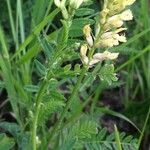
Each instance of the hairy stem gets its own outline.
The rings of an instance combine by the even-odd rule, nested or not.
[[[38,118],[40,111],[42,97],[47,87],[48,83],[47,81],[50,80],[51,76],[50,74],[52,73],[48,72],[48,76],[47,79],[49,80],[45,80],[41,86],[36,99],[36,103],[34,117],[33,121],[32,136],[32,149],[35,150],[36,150],[36,140],[37,128]],[[69,31],[71,25],[65,30],[69,30],[67,31],[65,32],[69,33]],[[54,60],[57,59],[58,56],[57,55],[55,59],[54,57]],[[67,22],[70,22],[70,20],[67,20]],[[50,70],[51,66],[49,69],[50,72],[51,68]]]
[[[41,86],[36,99],[35,114],[34,112],[35,115],[33,120],[32,133],[32,150],[37,150],[36,145],[36,140],[37,126],[39,113],[40,111],[41,99],[45,90],[46,89],[48,84],[46,80],[45,80]]]
[[[81,75],[79,77],[77,81],[76,85],[75,85],[69,100],[68,100],[63,112],[62,113],[59,120],[58,120],[53,129],[48,137],[48,141],[50,142],[53,137],[54,133],[59,129],[59,127],[61,124],[65,116],[65,115],[67,112],[72,102],[76,95],[81,84],[82,80],[83,79],[86,72],[88,68],[87,66],[84,66],[82,69]]]

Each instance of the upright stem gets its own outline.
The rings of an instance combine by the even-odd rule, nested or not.
[[[93,113],[97,102],[100,94],[101,94],[101,83],[97,88],[95,94],[95,95],[92,102],[91,109],[91,113]]]
[[[48,142],[50,142],[53,137],[54,133],[59,129],[59,127],[61,124],[65,116],[65,115],[69,108],[71,104],[77,93],[83,79],[87,70],[88,70],[88,66],[84,65],[82,69],[81,74],[78,79],[76,85],[75,85],[70,98],[67,102],[67,103],[64,110],[61,115],[60,118],[56,123],[53,129],[50,134],[49,133],[47,140],[48,138]],[[95,50],[95,46],[93,45],[94,46],[90,49],[90,53],[88,54],[88,58],[90,58],[94,52]]]
[[[36,104],[35,109],[33,122],[32,135],[32,150],[36,150],[36,138],[37,128],[38,118],[40,110],[42,97],[45,90],[46,90],[48,84],[46,79],[41,86],[36,99]],[[48,74],[47,80],[48,78],[48,81],[51,77],[50,72],[46,73]],[[69,31],[70,26],[66,29]],[[49,70],[50,71],[50,67]],[[57,56],[56,57],[57,59]],[[55,58],[54,59],[55,61]]]
[[[36,145],[36,138],[37,128],[38,118],[40,110],[41,104],[41,99],[44,92],[47,87],[48,84],[46,80],[45,80],[41,86],[36,99],[35,114],[34,112],[35,115],[33,120],[32,133],[32,150],[37,150]]]
[[[85,66],[82,68],[81,74],[78,79],[76,85],[75,85],[70,98],[67,102],[63,112],[62,113],[60,118],[55,125],[53,129],[48,137],[48,141],[50,141],[53,137],[54,134],[58,129],[62,122],[65,116],[65,115],[69,108],[71,104],[77,93],[83,78],[84,78],[84,76],[88,68],[89,67]]]

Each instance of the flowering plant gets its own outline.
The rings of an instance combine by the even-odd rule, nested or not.
[[[91,34],[92,30],[89,25],[86,25],[83,30],[84,34],[86,38],[89,49],[93,49],[94,52],[96,48],[111,48],[111,47],[119,45],[119,42],[126,42],[126,38],[125,35],[120,35],[120,33],[128,29],[124,28],[122,28],[124,21],[128,21],[133,19],[133,16],[131,10],[128,9],[124,11],[124,10],[126,7],[127,6],[133,4],[135,0],[129,1],[124,0],[122,1],[113,1],[105,0],[104,3],[104,7],[102,11],[100,12],[100,16],[98,20],[98,22],[96,26],[96,31],[95,36],[92,37],[93,34]],[[81,49],[81,55],[83,63],[88,64],[91,66],[97,63],[108,59],[113,60],[117,58],[119,54],[120,53],[111,53],[107,51],[106,51],[103,53],[97,53],[89,57],[93,57],[93,59],[87,57],[86,55],[88,47],[84,45]]]
[[[10,23],[13,39],[9,45],[17,50],[9,51],[5,39],[5,35],[1,26],[0,29],[0,39],[2,51],[0,55],[0,69],[2,81],[2,89],[6,89],[11,107],[14,115],[15,123],[1,122],[0,127],[10,133],[13,137],[13,140],[5,135],[7,134],[0,135],[6,143],[7,148],[2,150],[10,149],[15,146],[21,150],[38,150],[58,149],[62,150],[79,149],[95,149],[97,145],[103,149],[109,148],[121,150],[121,142],[123,149],[127,146],[132,149],[137,149],[137,141],[132,139],[126,141],[126,134],[121,140],[117,138],[119,133],[115,125],[114,130],[115,136],[112,134],[111,142],[106,140],[107,132],[106,128],[102,129],[99,123],[99,107],[97,107],[98,95],[102,87],[99,85],[110,86],[118,80],[113,63],[119,57],[119,52],[111,52],[111,48],[127,41],[124,32],[128,29],[123,26],[125,21],[133,20],[132,11],[126,8],[133,4],[136,0],[104,0],[103,9],[97,13],[92,9],[88,8],[92,2],[88,0],[62,0],[46,1],[40,0],[34,1],[34,6],[26,17],[32,16],[31,23],[32,30],[29,30],[29,23],[24,21],[22,14],[21,0],[17,0],[16,19],[14,22],[10,1],[11,0],[7,0],[7,4],[9,13]],[[137,128],[128,118],[120,116]],[[96,18],[94,21],[93,17],[93,13]],[[99,144],[94,143],[99,140]],[[42,8],[39,12],[39,7]],[[29,34],[27,38],[25,36]]]

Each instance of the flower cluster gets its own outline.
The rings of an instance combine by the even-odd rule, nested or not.
[[[120,42],[124,42],[123,43],[127,41],[125,35],[126,34],[121,34],[127,29],[122,27],[125,21],[128,21],[133,19],[133,17],[132,13],[130,9],[126,9],[127,6],[131,5],[136,1],[134,0],[104,0],[104,4],[103,9],[100,13],[99,21],[96,27],[96,32],[94,37],[91,30],[90,25],[86,25],[83,30],[83,32],[87,42],[87,43],[86,47],[85,45],[81,46],[81,52],[80,50],[81,58],[82,62],[87,65],[92,66],[95,64],[104,60],[113,60],[117,58],[119,54],[120,53],[113,53],[106,51],[102,53],[97,53],[92,56],[92,58],[90,58],[87,56],[87,52],[89,48],[89,51],[94,48],[111,48],[111,47],[119,45]]]

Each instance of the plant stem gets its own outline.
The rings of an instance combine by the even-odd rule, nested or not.
[[[65,115],[69,108],[71,104],[77,93],[83,78],[84,78],[84,76],[88,68],[89,67],[85,66],[82,68],[81,74],[78,79],[76,85],[75,85],[71,95],[70,99],[68,100],[63,112],[62,113],[60,118],[55,125],[52,131],[51,132],[51,133],[48,137],[48,141],[50,141],[53,137],[54,133],[57,131],[63,120],[65,116]]]
[[[61,124],[62,123],[66,113],[68,110],[71,104],[77,93],[83,79],[85,74],[88,69],[88,66],[86,65],[84,65],[82,69],[81,74],[78,79],[76,85],[75,85],[69,100],[68,100],[63,112],[62,113],[59,120],[57,121],[54,127],[51,132],[48,136],[48,138],[47,136],[48,142],[46,146],[48,146],[48,144],[51,140],[52,139],[54,134],[58,129]],[[91,49],[89,55],[88,53],[88,58],[90,58],[94,52],[95,50],[95,45],[93,45],[93,47]]]
[[[46,90],[48,84],[46,79],[42,84],[39,91],[36,99],[36,103],[34,117],[33,122],[32,137],[32,150],[36,150],[36,139],[37,127],[39,112],[40,112],[41,102],[42,99],[41,99],[45,90]],[[47,72],[48,76],[47,79],[50,80],[51,76],[50,69],[51,71],[50,67],[51,68],[50,66],[48,73]],[[67,29],[69,31],[66,33],[69,33],[70,25]],[[56,58],[58,57],[57,55]],[[62,49],[61,47],[60,49]],[[67,36],[68,38],[68,35]],[[64,50],[64,47],[63,48]],[[55,61],[55,58],[54,59]]]
[[[93,113],[95,109],[96,104],[98,100],[100,93],[101,95],[102,90],[101,83],[97,88],[95,94],[95,95],[92,102],[91,109],[91,113]]]
[[[41,104],[41,98],[45,90],[46,89],[48,84],[46,80],[45,80],[41,86],[36,99],[35,114],[34,112],[35,116],[33,120],[32,133],[32,150],[37,150],[36,145],[36,138],[37,128],[38,118],[40,110]]]

